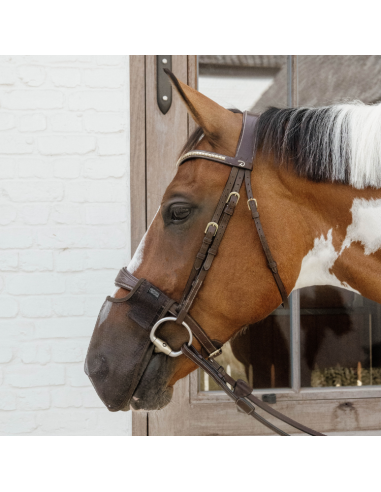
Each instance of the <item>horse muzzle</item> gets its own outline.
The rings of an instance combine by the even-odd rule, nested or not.
[[[157,351],[163,352],[172,357],[174,353],[164,341],[156,337],[156,330],[160,324],[175,318],[162,318],[175,303],[145,279],[138,280],[134,286],[128,284],[125,277],[121,286],[125,288],[131,288],[128,295],[119,299],[108,297],[101,308],[90,343],[85,362],[85,370],[98,395],[110,411],[128,410],[130,402],[151,359],[155,346]],[[192,338],[190,328],[186,327],[189,333],[191,344]],[[176,352],[176,356],[182,354]]]

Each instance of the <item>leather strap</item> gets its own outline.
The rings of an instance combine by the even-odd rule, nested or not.
[[[323,436],[325,435],[299,423],[279,412],[252,394],[253,389],[245,381],[241,380],[236,381],[226,373],[224,369],[212,359],[207,360],[192,346],[184,344],[181,349],[184,355],[206,372],[235,403],[240,410],[256,419],[266,426],[280,435],[285,436],[289,435],[256,413],[255,408],[252,404],[253,403],[269,414],[291,426],[299,430],[312,436]],[[228,384],[234,389],[232,390],[226,385]]]
[[[184,321],[185,317],[193,303],[196,296],[199,291],[217,253],[228,224],[238,202],[239,198],[239,191],[241,187],[244,176],[244,170],[239,170],[236,176],[236,179],[224,208],[221,219],[219,223],[217,232],[212,243],[208,249],[207,254],[202,267],[194,281],[190,290],[183,302],[176,322],[180,324]]]
[[[257,203],[253,196],[251,184],[251,176],[250,171],[245,171],[245,183],[248,200],[248,205],[250,209],[257,231],[260,241],[268,263],[268,266],[271,271],[273,275],[282,299],[282,304],[284,308],[288,307],[288,299],[286,291],[283,283],[278,273],[277,264],[273,258],[266,238],[262,227],[259,214],[257,208]]]
[[[202,265],[206,257],[209,248],[213,241],[214,237],[217,233],[216,226],[212,224],[218,224],[225,206],[227,199],[233,188],[239,170],[237,168],[233,168],[230,173],[229,177],[219,200],[211,221],[205,232],[202,245],[198,253],[197,253],[193,268],[186,284],[180,304],[183,304],[184,301],[189,294],[192,284]]]

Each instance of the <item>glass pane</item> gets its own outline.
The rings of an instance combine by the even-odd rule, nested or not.
[[[340,288],[325,286],[318,286],[301,289],[301,379],[303,387],[332,387],[374,385],[381,384],[381,305],[352,292]]]
[[[286,56],[282,55],[200,55],[199,60],[199,91],[226,108],[236,108],[242,111],[247,110],[259,111],[264,108],[268,101],[272,101],[271,104],[285,105],[287,97],[286,86],[286,77],[282,74],[286,72]],[[270,89],[275,84],[277,88],[275,92]],[[265,97],[264,105],[259,102]]]
[[[227,108],[236,108],[242,111],[249,110],[260,113],[270,105],[285,107],[287,103],[287,81],[286,56],[282,55],[200,55],[199,60],[199,91]],[[246,330],[224,346],[222,355],[217,359],[235,379],[240,378],[248,382],[258,389],[290,387],[290,322],[289,311],[277,310],[271,316],[257,324],[249,326]],[[203,391],[212,391],[220,389],[203,371],[199,371],[199,389]]]
[[[380,350],[381,344],[380,305],[344,289],[326,286],[317,286],[301,290],[301,382],[303,387],[333,387],[370,385],[381,384],[381,369]],[[349,101],[360,100],[366,103],[374,103],[380,100],[381,57],[369,55],[353,56],[298,56],[298,106],[320,106]]]
[[[224,346],[222,355],[216,359],[234,379],[242,379],[246,381],[256,389],[285,388],[290,387],[290,321],[289,310],[278,309],[265,319],[258,323],[249,326]],[[200,390],[205,391],[219,390],[218,386],[204,372],[200,370]]]

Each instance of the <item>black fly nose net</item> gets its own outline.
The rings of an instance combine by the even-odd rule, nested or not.
[[[174,302],[158,289],[144,279],[140,279],[132,289],[127,296],[119,299],[108,297],[101,308],[90,344],[85,364],[86,372],[98,394],[109,410],[114,411],[122,409],[126,410],[140,379],[150,360],[154,347],[150,340],[150,333],[153,326],[159,319],[163,317]],[[122,270],[115,281],[116,285],[128,289],[132,287],[128,281],[128,272]]]

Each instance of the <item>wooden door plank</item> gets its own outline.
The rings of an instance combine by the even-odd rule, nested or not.
[[[186,141],[188,129],[186,108],[175,91],[173,89],[172,106],[166,114],[162,114],[157,104],[156,79],[156,55],[147,55],[146,60],[146,106],[147,110],[146,127],[147,134],[146,141],[147,163],[147,219],[148,225],[152,221],[160,204],[164,193],[168,185],[175,175],[176,169],[175,165],[180,151]],[[187,81],[187,55],[174,55],[172,59],[172,71],[181,81]]]
[[[146,136],[145,119],[145,55],[133,56],[133,54],[130,58],[130,206],[131,228],[131,254],[133,255],[138,245],[146,230],[146,166],[145,143]],[[132,436],[148,436],[147,419],[147,412],[132,412]]]
[[[234,404],[227,403],[213,404],[182,404],[186,399],[187,384],[186,379],[176,384],[176,388],[181,389],[176,394],[174,401],[169,404],[165,421],[161,422],[160,411],[154,417],[150,415],[150,435],[223,435],[227,436],[274,435],[274,433],[252,418],[238,412]],[[340,401],[321,400],[313,402],[283,402],[273,406],[278,410],[296,420],[324,433],[340,432],[381,431],[381,398],[371,398]],[[293,435],[302,435],[291,427],[259,411],[266,419]],[[170,412],[171,418],[167,418]],[[151,430],[151,421],[153,425]]]
[[[137,247],[146,230],[146,166],[145,143],[146,136],[145,121],[145,56],[130,56],[130,164],[130,199],[131,221],[131,253],[133,254]]]

